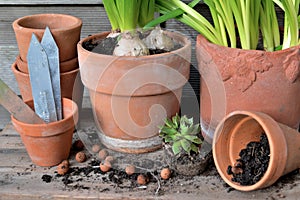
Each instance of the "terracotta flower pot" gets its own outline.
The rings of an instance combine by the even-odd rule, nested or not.
[[[234,111],[224,118],[217,126],[213,141],[213,156],[215,164],[219,173],[226,183],[237,190],[248,191],[264,188],[269,186],[276,182],[280,176],[284,175],[300,167],[300,135],[298,131],[287,126],[277,122],[268,115],[260,112],[240,111]],[[254,141],[259,141],[263,131],[265,133],[268,139],[270,148],[270,159],[267,170],[260,180],[255,184],[248,186],[242,186],[238,183],[231,181],[232,176],[227,174],[227,169],[229,165],[233,166],[233,165],[239,157],[240,151],[245,148],[248,143]]]
[[[203,36],[199,35],[197,38],[196,50],[199,69],[201,77],[200,84],[200,114],[202,131],[207,140],[211,140],[215,129],[220,120],[229,113],[235,110],[250,110],[259,111],[268,114],[277,121],[293,128],[298,128],[300,121],[300,81],[299,77],[300,71],[300,62],[299,57],[300,45],[284,50],[272,52],[268,52],[256,50],[244,50],[236,48],[230,48],[217,45],[208,42]]]
[[[47,124],[32,124],[24,123],[15,119],[13,116],[11,117],[13,126],[20,135],[22,140],[31,159],[34,164],[41,166],[53,166],[59,164],[63,160],[68,158],[72,143],[72,138],[75,125],[78,120],[78,111],[76,103],[66,98],[62,99],[63,113],[63,120],[58,121]],[[33,101],[28,101],[27,104],[33,108]]]
[[[103,144],[112,149],[132,153],[139,153],[152,151],[161,147],[161,140],[158,136],[158,126],[163,124],[164,118],[174,116],[179,110],[180,100],[183,86],[187,81],[189,76],[191,52],[191,42],[181,34],[169,32],[166,33],[184,46],[173,52],[147,56],[131,57],[127,56],[121,57],[100,54],[91,52],[83,48],[83,43],[92,40],[100,40],[106,37],[107,32],[85,38],[78,43],[78,56],[82,82],[88,88],[94,113],[94,118],[98,128],[102,133],[99,134]]]
[[[79,68],[75,69],[75,70],[63,73],[60,74],[61,96],[64,97],[71,99],[76,102],[77,105],[80,113],[82,107],[83,89],[83,85],[80,79],[79,70]],[[32,99],[32,92],[30,82],[30,78],[29,74],[21,72],[18,68],[16,62],[14,62],[11,67],[12,70],[17,81],[18,85],[23,101],[33,100]]]
[[[62,62],[60,62],[60,73],[68,72],[76,69],[79,68],[78,62],[78,58],[76,56],[75,58]],[[29,74],[28,67],[28,63],[22,60],[20,56],[18,55],[16,59],[16,61],[19,71],[24,73]]]
[[[32,35],[34,32],[40,41],[41,41],[44,31],[47,25],[49,27],[59,49],[59,55],[60,63],[77,57],[77,50],[76,46],[80,38],[80,34],[82,25],[82,21],[78,18],[73,16],[61,14],[38,14],[34,15],[25,16],[14,21],[12,25],[14,30],[20,54],[21,59],[27,63],[27,53]]]

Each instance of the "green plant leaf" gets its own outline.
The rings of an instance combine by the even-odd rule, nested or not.
[[[179,141],[175,141],[177,142],[174,142],[172,146],[172,150],[174,154],[175,155],[179,154],[181,151],[181,142]]]
[[[144,27],[147,23],[154,19],[155,7],[155,0],[140,0],[140,10],[138,18],[138,23],[140,27]]]
[[[202,143],[201,139],[196,136],[187,135],[184,137],[187,141],[188,140],[193,143],[197,144],[201,144]]]
[[[192,144],[191,145],[191,150],[196,153],[198,153],[199,149],[196,145]]]
[[[193,126],[189,129],[191,129],[190,134],[191,135],[197,135],[200,131],[201,127],[200,129],[200,124],[197,124]]]
[[[185,151],[189,154],[191,150],[191,144],[188,140],[184,139],[182,139],[181,141],[180,139],[181,145],[184,150]]]
[[[172,117],[173,128],[178,128],[180,122],[180,118],[177,112],[176,115]]]
[[[165,125],[171,128],[174,128],[174,126],[173,122],[169,119],[167,119],[169,118],[165,119]]]
[[[162,127],[160,130],[160,132],[165,134],[168,135],[173,135],[177,133],[177,131],[175,129],[171,128],[164,126],[166,127]]]
[[[121,20],[115,0],[103,0],[104,7],[106,11],[108,17],[111,25],[112,26],[112,30],[116,30],[120,28],[120,24],[119,23]]]

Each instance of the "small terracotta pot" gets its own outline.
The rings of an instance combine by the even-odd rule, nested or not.
[[[223,117],[235,110],[252,110],[266,113],[279,122],[287,125],[295,129],[299,127],[300,121],[300,62],[299,57],[300,45],[279,51],[269,52],[258,50],[246,50],[242,49],[225,47],[208,42],[202,35],[197,36],[196,52],[200,75],[201,75],[200,84],[200,115],[202,132],[208,141],[212,139],[216,127]]]
[[[89,51],[83,48],[83,43],[90,41],[96,41],[105,38],[110,32],[105,32],[100,34],[95,35],[85,38],[78,43],[78,56],[82,82],[88,88],[94,114],[94,119],[100,132],[100,138],[103,144],[112,149],[130,153],[140,153],[152,151],[161,147],[161,140],[158,136],[159,125],[163,125],[164,118],[174,116],[179,110],[182,88],[188,80],[190,68],[191,50],[191,41],[181,34],[172,32],[166,32],[171,38],[180,43],[183,47],[173,52],[147,56],[122,56],[122,57],[100,54]]]
[[[72,138],[75,125],[78,120],[78,112],[77,105],[73,101],[66,98],[62,98],[63,114],[63,120],[58,121],[47,124],[32,124],[24,123],[15,119],[12,115],[11,117],[13,126],[20,135],[22,140],[31,159],[34,164],[41,166],[53,166],[59,164],[63,160],[67,159],[69,155],[72,143]],[[33,109],[33,100],[25,102]]]
[[[83,89],[83,85],[80,79],[79,68],[76,69],[68,72],[62,73],[60,74],[61,96],[64,97],[71,99],[76,102],[77,105],[80,113],[82,107]],[[11,67],[17,81],[18,85],[23,101],[33,100],[29,74],[21,72],[18,68],[17,64],[18,63],[14,62]]]
[[[62,62],[60,62],[60,73],[63,73],[71,71],[76,69],[79,68],[78,62],[78,58],[76,56],[75,58]],[[18,55],[16,59],[16,61],[19,71],[24,73],[29,74],[28,67],[28,63],[22,60],[20,56]]]
[[[287,126],[277,122],[268,115],[260,112],[240,111],[234,111],[225,117],[217,126],[213,140],[213,156],[216,167],[219,173],[226,183],[237,190],[246,191],[250,191],[268,187],[274,183],[282,176],[300,167],[300,135],[298,131]],[[238,158],[241,150],[246,148],[246,146],[249,142],[258,141],[260,140],[260,135],[264,132],[268,138],[270,149],[270,161],[267,170],[261,179],[256,184],[248,186],[242,186],[238,183],[231,181],[232,175],[227,175],[227,169],[230,164],[232,167]]]
[[[21,59],[27,63],[27,53],[33,32],[37,37],[41,41],[45,28],[48,26],[56,42],[59,49],[59,56],[60,62],[63,62],[72,59],[77,56],[77,51],[76,46],[80,38],[80,34],[82,25],[82,21],[78,18],[70,15],[58,14],[38,14],[34,15],[25,16],[14,21],[12,25],[14,30],[20,54]]]

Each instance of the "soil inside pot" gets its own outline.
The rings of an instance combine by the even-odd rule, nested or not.
[[[240,183],[242,185],[247,186],[252,185],[258,182],[263,176],[267,170],[270,158],[270,150],[269,146],[268,139],[265,133],[262,133],[261,137],[259,142],[251,142],[247,144],[246,148],[241,150],[239,155],[240,157],[234,165],[235,166],[228,166],[227,172],[229,175],[233,175],[232,181]]]
[[[191,154],[183,153],[176,155],[173,154],[170,146],[169,145],[165,145],[164,149],[166,162],[169,166],[172,169],[178,174],[188,176],[192,176],[200,174],[206,170],[208,166],[209,165],[213,163],[211,148],[211,145],[205,141],[204,141],[201,146],[200,151],[199,153],[191,152]]]
[[[108,38],[100,39],[94,39],[83,43],[83,48],[89,51],[96,53],[108,55],[113,55],[114,50],[118,42],[118,37],[106,37]],[[163,49],[149,49],[149,51],[150,55],[159,54],[168,52],[170,52]],[[174,41],[173,40],[174,46],[173,50],[171,51],[176,50],[182,47],[180,44]],[[150,32],[139,33],[140,40],[146,37],[149,33]]]

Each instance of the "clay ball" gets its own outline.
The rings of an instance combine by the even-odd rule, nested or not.
[[[94,144],[92,147],[92,152],[97,153],[100,151],[100,146],[98,144]]]
[[[133,165],[130,165],[126,166],[125,170],[126,174],[131,175],[135,173],[135,166]]]
[[[108,161],[103,161],[105,162],[101,162],[100,165],[100,170],[103,172],[108,172],[111,168],[111,163]]]
[[[101,160],[105,160],[105,158],[109,155],[107,150],[105,149],[101,149],[103,150],[99,151],[98,155],[100,159]]]
[[[75,157],[76,161],[80,163],[84,162],[86,160],[86,156],[84,152],[78,152]]]

